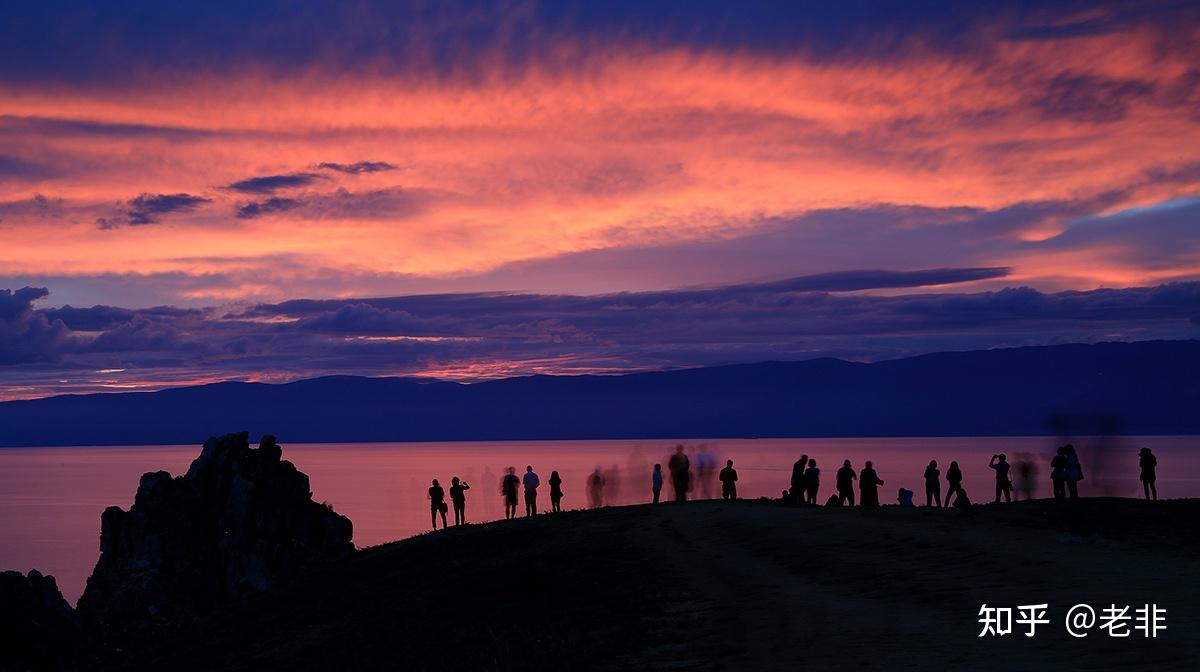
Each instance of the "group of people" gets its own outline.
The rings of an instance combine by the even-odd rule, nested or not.
[[[858,482],[858,507],[876,507],[880,505],[879,488],[883,484],[869,459],[856,474],[850,459],[846,459],[836,473],[836,492],[826,502],[826,506],[856,506],[854,481]],[[941,484],[942,475],[936,460],[931,460],[923,472],[927,506],[946,507],[969,507],[971,502],[963,485],[963,474],[957,462],[951,460],[945,474],[946,488],[943,499]],[[500,493],[504,500],[506,520],[517,517],[518,494],[523,491],[526,517],[538,514],[538,495],[541,479],[530,464],[519,478],[514,467],[508,467],[500,485]],[[1078,498],[1078,482],[1083,480],[1083,470],[1074,445],[1059,446],[1050,464],[1054,498]],[[820,470],[815,459],[803,454],[793,465],[789,489],[783,492],[783,500],[794,504],[817,505],[820,486]],[[691,486],[691,463],[681,444],[666,462],[675,501],[686,502]],[[1004,453],[991,455],[988,466],[995,474],[995,503],[1012,502],[1012,466]],[[1157,459],[1149,448],[1142,448],[1139,453],[1140,478],[1146,499],[1157,499],[1156,480]],[[432,525],[435,530],[440,515],[443,528],[447,527],[447,493],[434,478],[427,494],[430,501]],[[452,478],[449,493],[456,525],[465,524],[465,493],[471,487],[457,476]],[[722,500],[737,500],[738,475],[731,458],[719,473]],[[605,484],[605,474],[598,468],[587,479],[588,500],[591,507],[601,506],[601,491]],[[561,512],[563,479],[553,470],[548,481],[551,512]],[[666,481],[661,464],[654,464],[650,479],[652,502],[658,504]],[[913,506],[914,491],[899,487],[897,502],[902,506]],[[1018,470],[1027,473],[1032,469],[1026,465]]]

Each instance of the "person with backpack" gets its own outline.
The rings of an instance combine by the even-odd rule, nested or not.
[[[440,485],[438,479],[433,479],[432,484],[428,491],[428,497],[430,501],[432,525],[435,531],[437,528],[437,518],[440,513],[443,529],[447,528],[447,506],[445,502],[445,491]]]

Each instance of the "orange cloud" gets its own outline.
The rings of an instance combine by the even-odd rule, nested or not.
[[[579,69],[532,65],[519,76],[499,71],[478,79],[365,71],[355,76],[318,71],[286,76],[250,70],[239,77],[196,76],[119,90],[8,86],[0,94],[0,130],[12,155],[47,164],[49,173],[0,184],[0,202],[23,203],[39,192],[65,201],[56,216],[0,215],[0,261],[10,274],[211,273],[210,257],[287,258],[311,268],[438,278],[484,272],[509,263],[599,249],[738,237],[757,230],[768,218],[884,203],[993,210],[1028,201],[1088,199],[1115,192],[1104,212],[1197,193],[1200,134],[1196,85],[1187,85],[1197,55],[1186,49],[1164,54],[1148,32],[1058,41],[999,42],[984,60],[915,50],[899,60],[823,63],[792,57],[671,50],[598,53]],[[1071,256],[1023,258],[1015,276],[1034,279],[1049,266],[1067,263],[1080,285],[1143,281],[1164,272],[1129,266],[1088,264],[1082,251]],[[357,174],[326,170],[317,182],[279,189],[272,207],[227,186],[250,178],[320,170],[320,164],[365,161],[388,161],[396,169]],[[140,194],[193,195],[205,205],[164,215],[153,224],[104,230],[95,223]],[[224,299],[287,296],[287,276],[305,270],[280,268],[278,274],[200,295]],[[1016,240],[1043,240],[1061,232],[1066,223],[1043,220],[1009,233]]]

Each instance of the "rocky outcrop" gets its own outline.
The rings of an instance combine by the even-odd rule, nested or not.
[[[312,499],[308,477],[285,459],[273,436],[264,437],[257,449],[250,448],[246,432],[209,439],[185,475],[173,478],[164,471],[143,475],[130,511],[111,506],[102,514],[101,557],[78,604],[78,614],[85,628],[102,639],[108,648],[129,646],[208,613],[221,604],[283,584],[306,568],[345,557],[353,553],[351,521]]]
[[[57,669],[77,660],[83,646],[83,640],[74,613],[58,588],[54,577],[44,575],[32,569],[27,576],[15,571],[0,572],[0,640],[7,642],[0,650],[0,670],[42,670]]]

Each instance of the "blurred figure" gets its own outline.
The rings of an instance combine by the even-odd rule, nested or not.
[[[793,500],[799,503],[805,503],[806,499],[806,483],[804,475],[808,460],[808,456],[804,453],[800,458],[793,466],[790,483],[790,495]]]
[[[524,489],[525,513],[527,517],[536,515],[537,511],[537,489],[540,484],[540,480],[537,474],[533,470],[531,465],[527,465],[527,470],[523,477],[522,482]]]
[[[440,513],[443,529],[447,528],[447,507],[445,501],[445,491],[440,485],[438,479],[433,479],[432,484],[428,491],[428,497],[430,501],[432,525],[435,531],[437,528],[437,518]]]
[[[562,480],[558,472],[555,470],[552,472],[548,482],[550,487],[550,495],[552,512],[561,512],[561,501],[563,494],[561,487]]]
[[[1069,498],[1074,499],[1078,497],[1078,484],[1084,477],[1081,463],[1073,445],[1071,444],[1064,445],[1065,456],[1067,460],[1065,477]]]
[[[807,500],[809,504],[816,505],[820,482],[819,476],[821,471],[817,468],[815,459],[809,458],[808,468],[805,472],[805,482],[807,494]]]
[[[690,484],[690,462],[685,452],[682,444],[676,446],[676,453],[670,457],[668,464],[675,496],[675,501],[682,502],[687,501],[687,495]]]
[[[897,501],[901,507],[913,507],[914,505],[913,500],[914,492],[903,488],[899,488]]]
[[[597,466],[594,471],[588,478],[587,482],[588,502],[590,508],[600,508],[603,504],[604,479],[601,468]]]
[[[853,508],[855,500],[853,485],[853,481],[857,478],[851,464],[851,460],[845,459],[842,467],[836,472],[836,485],[839,504],[844,504]]]
[[[661,464],[657,463],[654,465],[651,478],[652,482],[652,489],[653,503],[656,504],[660,502],[660,496],[663,485],[663,477],[661,468]]]
[[[952,497],[957,496],[961,498],[965,497],[965,492],[961,485],[963,477],[960,468],[956,461],[952,461],[946,472],[946,479],[948,483],[948,489],[943,503],[945,507],[950,507]]]
[[[927,503],[927,507],[931,506],[936,502],[937,507],[941,508],[942,504],[940,494],[940,471],[935,460],[931,460],[926,468],[924,472],[925,487]]]
[[[1011,466],[1008,462],[1005,454],[994,454],[990,460],[988,466],[995,470],[996,482],[995,503],[999,503],[1003,494],[1005,501],[1011,504],[1011,493],[1012,483],[1009,477],[1009,473]]]
[[[729,459],[726,466],[719,474],[719,481],[721,482],[722,496],[722,500],[734,500],[737,498],[736,487],[736,483],[738,479],[737,473],[733,466],[733,460]]]
[[[860,506],[865,507],[878,507],[880,504],[878,494],[878,487],[884,484],[873,468],[873,462],[868,460],[859,475],[859,484],[861,496]]]
[[[481,474],[479,482],[482,492],[486,492],[491,491],[497,487],[498,480],[490,467],[485,466]],[[494,518],[494,498],[490,497],[485,497],[481,500],[483,508],[483,513],[486,520],[490,520]]]
[[[1055,456],[1051,461],[1051,476],[1053,491],[1053,495],[1056,500],[1063,500],[1066,496],[1066,470],[1068,462],[1065,453],[1065,446],[1059,446],[1056,450]]]
[[[716,457],[710,452],[707,444],[701,444],[696,455],[696,479],[699,485],[698,491],[700,499],[713,499],[714,476],[716,476]]]
[[[515,517],[517,509],[517,491],[521,480],[516,476],[515,467],[510,466],[506,470],[506,475],[502,478],[500,491],[504,499],[505,513],[505,520],[510,519]]]
[[[1033,494],[1036,488],[1036,477],[1037,469],[1029,453],[1017,453],[1016,471],[1017,475],[1015,486],[1014,498],[1018,500],[1022,499],[1029,500],[1034,499]]]
[[[457,527],[465,523],[465,491],[471,488],[465,481],[460,481],[459,477],[455,476],[452,479],[449,491],[451,501],[453,505],[455,523]]]
[[[627,460],[625,473],[630,474],[632,479],[636,480],[640,480],[651,466],[648,462],[646,458],[641,445],[639,443],[633,450]],[[641,495],[640,493],[642,485],[632,485],[632,491],[624,501],[631,503],[635,501],[641,503]]]
[[[604,493],[604,501],[611,506],[620,504],[620,478],[618,465],[614,464],[603,472],[604,481],[603,485]]]
[[[842,501],[841,497],[837,494],[832,494],[827,501],[825,507],[842,507]]]
[[[1142,447],[1139,452],[1140,481],[1142,481],[1145,498],[1148,500],[1152,499],[1157,501],[1156,480],[1156,473],[1157,459],[1148,447]]]

